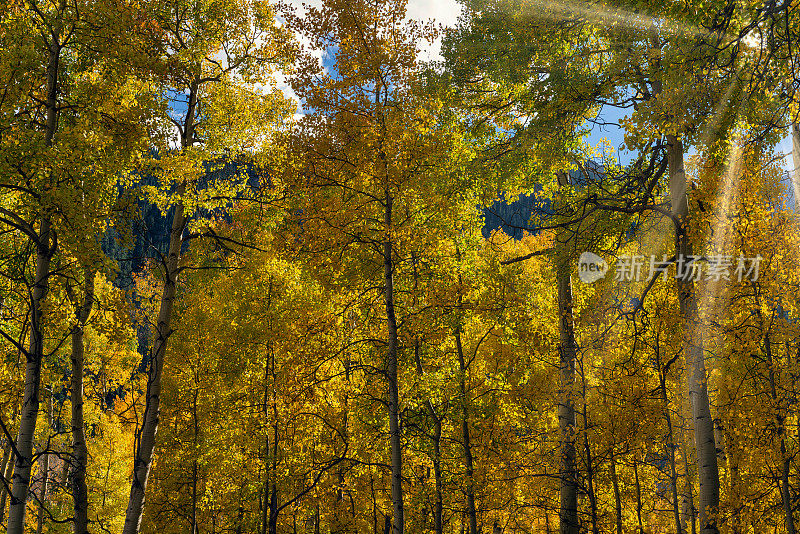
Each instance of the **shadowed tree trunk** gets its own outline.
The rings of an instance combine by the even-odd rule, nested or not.
[[[680,511],[680,503],[678,493],[678,477],[676,459],[676,445],[669,399],[667,389],[667,377],[671,366],[677,360],[678,354],[662,365],[661,359],[660,332],[656,333],[655,350],[655,355],[659,373],[659,388],[662,404],[663,416],[667,426],[667,445],[670,470],[670,488],[672,500],[672,507],[675,529],[676,533],[680,534],[684,531],[681,524]]]
[[[643,506],[642,501],[641,486],[638,469],[638,461],[634,453],[633,462],[636,497],[636,508],[638,528],[639,534],[644,534],[642,515]]]
[[[469,403],[466,385],[466,380],[467,368],[461,340],[461,330],[460,325],[456,327],[455,338],[460,371],[459,380],[459,393],[461,397],[462,407],[462,435],[465,467],[466,471],[466,485],[467,515],[469,523],[469,534],[478,534],[477,515],[474,492],[474,462],[472,452],[469,422],[469,411],[468,407]]]
[[[387,322],[388,336],[386,370],[386,374],[388,389],[388,404],[391,451],[391,469],[392,481],[391,486],[393,509],[392,534],[404,534],[404,512],[402,482],[402,447],[400,421],[398,371],[398,329],[394,305],[394,291],[392,245],[392,205],[393,199],[387,186],[385,193],[385,224],[386,234],[383,246],[384,278],[384,294]]]
[[[41,476],[40,489],[38,503],[38,510],[36,534],[42,534],[45,520],[46,510],[46,504],[49,492],[50,472],[50,454],[45,451],[41,456],[40,460]],[[52,430],[53,424],[53,398],[52,389],[48,387],[48,406],[47,411],[48,433]],[[49,435],[45,444],[46,449],[49,449],[50,442]]]
[[[434,527],[435,534],[443,534],[442,512],[443,510],[443,495],[441,465],[442,420],[430,397],[425,404],[428,415],[433,423],[434,427],[433,433],[430,437],[433,448],[433,465],[435,485],[435,500],[433,513]],[[423,378],[425,374],[422,366],[421,345],[418,337],[415,341],[415,360],[418,374]]]
[[[73,497],[73,511],[74,515],[73,528],[74,534],[88,534],[88,493],[86,481],[86,472],[88,460],[88,452],[84,424],[84,384],[83,380],[84,368],[84,329],[93,305],[94,297],[94,274],[90,269],[84,268],[84,288],[82,301],[77,301],[71,286],[67,284],[67,290],[75,308],[76,321],[71,333],[71,384],[70,388],[71,410],[71,424],[73,456],[71,474],[71,482]]]
[[[615,528],[617,534],[623,534],[622,507],[620,490],[618,476],[616,468],[616,457],[614,452],[612,451],[610,462],[610,475],[611,475],[615,504]]]

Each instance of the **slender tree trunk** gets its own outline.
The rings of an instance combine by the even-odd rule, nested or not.
[[[698,303],[693,281],[678,278],[677,282],[679,302],[684,321],[685,334],[684,353],[691,370],[690,375],[690,394],[694,426],[699,486],[699,507],[701,534],[718,534],[717,517],[719,509],[719,475],[713,422],[710,409],[702,329],[699,323]],[[667,136],[672,214],[677,219],[675,247],[678,260],[688,258],[693,252],[688,236],[689,224],[687,185],[684,167],[683,143],[674,136]]]
[[[729,430],[726,434],[725,440],[727,447],[726,461],[727,459],[730,499],[729,497],[731,534],[742,534],[741,507],[741,486],[739,470],[739,456],[738,445],[734,440],[738,438]]]
[[[612,454],[610,462],[610,473],[612,481],[615,503],[615,526],[617,534],[623,534],[622,505],[618,476],[616,468],[616,457],[612,450]]]
[[[574,383],[576,351],[572,322],[570,275],[565,261],[558,264],[557,280],[559,299],[559,309],[561,338],[560,349],[560,388],[559,421],[561,437],[561,493],[560,530],[561,534],[577,534],[580,527],[577,508],[578,476],[576,462],[575,437],[575,413],[572,388]]]
[[[55,234],[48,214],[43,212],[38,236],[38,240],[35,244],[37,250],[33,289],[30,293],[30,338],[29,349],[26,355],[25,387],[16,447],[18,454],[15,464],[7,530],[7,534],[24,534],[25,518],[33,455],[33,444],[40,402],[40,382],[43,351],[42,316],[41,306],[49,289],[50,263],[56,248]],[[45,147],[51,147],[58,125],[58,91],[60,56],[62,48],[60,25],[57,25],[50,37],[47,70],[47,92],[45,134]],[[63,11],[66,1],[60,0],[60,10]]]
[[[13,467],[13,462],[11,456],[12,448],[12,444],[9,440],[4,440],[5,442],[2,464],[0,466],[0,475],[2,475],[5,482],[0,488],[0,525],[5,521],[5,507],[7,500],[7,489],[6,484],[10,483],[11,471]]]
[[[560,534],[578,534],[580,527],[577,504],[578,484],[575,437],[576,417],[573,391],[575,379],[577,352],[577,344],[575,340],[573,318],[573,302],[570,272],[567,251],[567,243],[562,243],[556,261],[556,278],[558,295],[560,344],[559,345],[559,365],[560,369],[559,384],[559,401],[558,412],[560,435],[561,463],[560,512]],[[558,185],[564,187],[569,184],[569,175],[563,171],[557,174]]]
[[[146,490],[152,461],[160,415],[160,408],[163,368],[167,345],[172,332],[171,324],[173,307],[176,296],[180,262],[182,255],[183,235],[186,225],[183,203],[179,202],[175,205],[171,227],[168,254],[164,263],[165,267],[164,278],[154,341],[149,356],[149,368],[143,422],[135,441],[134,464],[130,495],[123,528],[123,534],[135,534],[139,532],[145,500]],[[199,82],[196,80],[191,83],[181,143],[182,149],[186,149],[194,145],[195,133],[195,112],[197,104]],[[182,180],[176,189],[176,196],[181,197],[186,191],[186,182]]]
[[[435,483],[435,500],[433,513],[434,525],[434,532],[437,534],[443,534],[442,512],[443,510],[443,495],[441,465],[441,450],[442,428],[442,421],[430,397],[425,404],[428,415],[433,423],[434,427],[434,431],[431,437],[433,449],[433,463]],[[415,338],[415,362],[417,367],[417,371],[420,376],[424,377],[424,369],[422,365],[421,348],[419,339]],[[415,267],[415,286],[416,284],[416,265]]]
[[[791,463],[787,456],[787,452],[785,434],[785,416],[780,405],[780,399],[778,398],[771,341],[769,333],[765,333],[763,342],[764,350],[767,359],[770,393],[775,411],[775,419],[781,455],[781,463],[780,490],[784,513],[784,522],[787,534],[796,534],[796,529],[793,514],[789,482],[789,471]],[[760,319],[761,315],[760,310],[757,313]]]
[[[272,351],[268,349],[268,359],[265,366],[264,395],[262,409],[264,413],[265,420],[264,425],[266,429],[265,435],[264,454],[264,471],[263,490],[261,498],[261,509],[260,534],[267,534],[269,522],[271,475],[272,470],[271,459],[271,441],[269,433],[270,409],[270,400],[269,391],[270,377],[274,377],[274,361]]]
[[[6,512],[8,501],[8,491],[4,486],[2,493],[0,496],[0,524],[5,523],[6,516]],[[13,459],[9,461],[5,471],[5,479],[10,483],[13,475],[14,463]]]
[[[36,534],[42,534],[45,520],[46,503],[49,491],[50,465],[50,454],[46,452],[40,457],[40,464],[42,472],[38,511]],[[51,388],[48,392],[48,432],[52,429],[53,421],[53,399]],[[46,446],[49,447],[49,438]]]
[[[794,207],[795,211],[800,211],[800,125],[793,121],[791,128],[793,162],[794,168],[792,172],[792,182],[794,198]]]
[[[436,499],[434,511],[434,530],[436,534],[443,534],[443,524],[442,520],[443,504],[442,469],[441,468],[441,452],[442,422],[434,410],[433,413],[435,426],[433,443],[434,447],[434,466],[435,488]],[[432,408],[432,404],[429,399],[429,407]]]
[[[6,449],[8,452],[8,457],[5,462],[2,473],[6,482],[0,489],[0,525],[5,523],[6,515],[6,506],[8,502],[9,490],[12,480],[14,465],[13,446],[12,448],[13,442],[6,440]],[[19,412],[19,406],[18,402],[15,402],[15,407],[12,419],[15,423]]]
[[[696,509],[694,503],[694,498],[692,482],[693,477],[691,471],[691,465],[686,445],[684,441],[683,451],[685,474],[684,480],[683,501],[683,513],[682,522],[683,530],[692,532],[690,534],[696,534]]]
[[[583,442],[586,461],[586,470],[587,492],[590,502],[592,529],[592,534],[599,534],[597,502],[594,487],[594,480],[593,459],[588,437],[588,415],[586,401],[586,380],[582,362],[581,364],[582,397],[583,403],[582,417],[583,419]]]
[[[375,492],[374,479],[374,474],[370,471],[370,492],[372,509],[373,525],[373,534],[379,534],[378,523],[378,517],[376,496]]]
[[[71,409],[71,424],[73,457],[71,475],[71,482],[73,497],[73,511],[74,515],[73,530],[74,534],[88,534],[88,493],[86,481],[86,472],[88,460],[88,451],[86,441],[84,425],[84,385],[83,381],[84,367],[84,329],[93,305],[94,297],[94,273],[87,267],[84,271],[84,285],[83,298],[81,302],[77,302],[72,294],[71,288],[68,284],[68,291],[75,307],[76,322],[71,333],[71,385],[70,389]]]
[[[196,382],[196,386],[193,392],[192,414],[193,418],[193,452],[194,456],[192,464],[192,499],[191,522],[191,534],[197,534],[198,530],[197,514],[198,504],[197,493],[198,495],[198,457],[197,459],[198,449],[199,423],[198,416],[198,405],[199,387]]]
[[[152,461],[160,415],[161,387],[164,360],[168,340],[172,332],[170,325],[172,317],[173,306],[176,296],[179,263],[181,255],[182,235],[186,224],[183,205],[179,204],[175,206],[172,224],[168,257],[166,263],[166,270],[156,330],[156,337],[149,355],[149,368],[143,420],[142,426],[137,436],[134,460],[133,478],[123,531],[123,534],[138,534],[145,500],[145,495]],[[184,187],[180,187],[179,195],[183,193]]]
[[[26,506],[30,481],[33,452],[33,442],[39,409],[41,369],[43,350],[41,306],[48,289],[48,284],[50,260],[53,252],[49,246],[51,230],[49,218],[45,217],[41,222],[35,274],[36,281],[31,296],[30,346],[27,357],[24,398],[17,441],[17,455],[14,472],[7,533],[12,534],[23,534],[24,529]]]
[[[268,534],[277,534],[278,510],[278,491],[276,483],[273,481],[271,488],[270,494],[269,509],[269,527]]]
[[[331,530],[332,534],[347,532],[351,531],[351,524],[353,523],[355,510],[351,509],[349,514],[345,513],[344,509],[346,505],[344,503],[345,467],[342,463],[338,465],[337,470],[338,487],[335,494],[335,502],[333,518],[331,525]],[[341,435],[346,449],[349,448],[349,441],[350,437],[349,430],[349,396],[350,372],[350,362],[349,357],[344,361],[345,377],[348,385],[343,394],[341,402],[342,410],[342,422]],[[317,505],[315,516],[317,523],[319,522],[319,508]]]
[[[279,424],[277,406],[273,401],[273,429],[272,452],[272,472],[273,474],[271,486],[269,506],[269,534],[277,534],[277,525],[279,512],[278,505],[277,467],[278,459],[278,438]],[[273,378],[275,377],[274,370],[274,355],[272,359],[273,365]]]
[[[644,534],[643,522],[642,517],[642,511],[643,507],[642,500],[641,487],[639,475],[638,470],[638,461],[634,455],[633,463],[635,484],[636,494],[636,507],[638,526],[638,530],[639,534]]]
[[[682,534],[683,530],[681,525],[680,514],[680,509],[678,493],[678,478],[676,460],[675,454],[676,448],[674,432],[667,391],[666,382],[669,364],[660,370],[660,390],[663,407],[663,416],[667,426],[667,447],[669,452],[670,472],[670,487],[672,498],[673,517],[675,525],[676,533]],[[660,355],[659,357],[659,367],[660,365]]]
[[[392,231],[392,210],[393,200],[387,184],[385,192],[385,218],[384,222],[385,232],[383,247],[384,279],[384,293],[388,334],[386,372],[386,376],[388,384],[388,403],[391,451],[391,472],[392,480],[391,485],[393,508],[392,534],[404,534],[404,512],[402,482],[402,447],[400,423],[398,372],[398,329],[394,305],[394,291],[392,246],[393,242]]]
[[[462,434],[464,457],[466,472],[466,488],[467,512],[469,523],[469,534],[478,534],[477,517],[477,512],[475,503],[474,488],[474,462],[472,452],[469,422],[469,402],[467,394],[466,381],[467,368],[461,341],[461,332],[460,325],[456,327],[455,338],[460,371],[459,380],[459,392],[461,397],[462,407]]]

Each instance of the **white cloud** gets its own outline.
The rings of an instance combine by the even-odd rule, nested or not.
[[[424,22],[433,21],[436,25],[451,26],[455,25],[462,10],[462,6],[455,0],[409,0],[407,8],[407,15],[409,19]],[[420,54],[420,58],[424,61],[441,60],[441,38],[438,38],[433,44],[422,43]]]

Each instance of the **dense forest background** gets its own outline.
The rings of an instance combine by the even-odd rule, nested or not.
[[[797,1],[667,0],[656,5],[636,0],[464,0],[458,23],[448,28],[409,19],[405,0],[324,0],[303,6],[252,0],[0,0],[0,524],[9,532],[252,534],[557,533],[795,534],[800,516],[800,299],[800,227],[794,200],[800,198],[800,5]],[[613,116],[621,145],[589,143],[591,129],[606,126]],[[441,45],[441,58],[422,62],[421,50]],[[778,150],[788,133],[793,154]]]

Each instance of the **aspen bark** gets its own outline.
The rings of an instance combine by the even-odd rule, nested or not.
[[[638,461],[634,455],[633,463],[635,484],[636,496],[636,509],[638,525],[638,530],[639,534],[644,534],[642,514],[643,505],[642,502],[641,485],[638,470]]]
[[[183,202],[179,202],[175,205],[171,226],[168,253],[164,263],[165,269],[154,342],[149,353],[149,367],[142,426],[135,439],[133,478],[122,534],[137,534],[140,528],[147,486],[153,455],[160,416],[160,407],[163,369],[168,341],[173,331],[171,325],[173,308],[176,297],[180,262],[182,255],[183,235],[186,225]],[[198,88],[199,81],[193,81],[190,87],[189,98],[181,142],[182,148],[189,148],[194,142],[195,111],[197,106]],[[176,195],[180,197],[186,192],[186,182],[181,182],[176,189]]]
[[[385,192],[385,203],[384,220],[386,233],[383,246],[384,280],[384,296],[387,322],[388,338],[386,359],[386,375],[388,386],[388,403],[391,451],[391,486],[393,509],[392,534],[404,534],[404,510],[402,484],[402,446],[400,424],[398,371],[398,329],[394,305],[394,289],[392,247],[392,209],[393,199],[387,185]]]
[[[673,516],[676,532],[678,534],[682,534],[684,531],[681,524],[678,491],[678,476],[675,452],[676,448],[675,436],[667,391],[666,381],[669,367],[674,359],[661,368],[660,347],[657,340],[656,353],[659,369],[659,387],[663,408],[663,416],[667,426],[667,447],[669,451],[670,477],[670,487],[672,499]]]
[[[435,485],[435,500],[433,513],[434,527],[435,534],[443,534],[442,514],[443,510],[443,489],[442,484],[441,461],[442,421],[431,399],[428,399],[425,405],[429,416],[434,425],[434,430],[431,440],[433,448],[433,462]],[[418,338],[415,341],[415,360],[418,374],[424,377],[424,370],[422,366],[421,351],[420,342]],[[415,279],[416,277],[416,267],[415,269]]]
[[[39,496],[38,510],[36,534],[42,534],[45,520],[46,502],[49,491],[50,465],[50,454],[46,452],[40,457],[40,464],[42,472]],[[52,390],[48,390],[48,431],[52,430],[53,418],[53,405]]]
[[[123,531],[123,534],[135,534],[139,532],[145,500],[145,496],[153,455],[160,416],[160,408],[163,366],[168,340],[172,333],[171,324],[173,306],[176,296],[179,263],[181,255],[182,236],[185,226],[184,210],[181,204],[176,205],[172,223],[169,250],[156,330],[156,337],[150,355],[150,362],[142,427],[137,435],[134,459],[133,478]]]
[[[695,436],[695,442],[699,487],[699,514],[701,534],[718,534],[717,517],[719,510],[719,475],[713,421],[711,416],[702,330],[699,320],[698,303],[693,281],[678,278],[677,283],[679,302],[685,328],[684,352],[690,371],[690,395]],[[676,221],[676,233],[675,242],[676,258],[687,258],[693,253],[688,234],[689,222],[687,184],[684,166],[683,143],[674,136],[667,136],[669,165],[670,191],[672,214]]]
[[[622,510],[621,495],[618,476],[616,468],[616,457],[612,450],[610,462],[610,474],[611,476],[615,502],[615,528],[617,534],[623,534]]]
[[[192,463],[192,490],[191,529],[190,534],[197,534],[198,530],[198,522],[197,518],[198,510],[198,482],[199,478],[198,469],[198,441],[199,431],[198,408],[199,387],[197,383],[193,393],[192,413],[193,427],[193,453],[194,457]]]
[[[780,490],[784,514],[784,522],[787,534],[796,534],[796,529],[793,514],[789,482],[789,472],[791,461],[787,456],[787,451],[785,433],[785,416],[779,406],[780,400],[778,397],[777,390],[771,339],[769,333],[765,333],[763,342],[764,350],[767,359],[770,393],[775,411],[775,420],[779,443],[781,458]],[[756,314],[761,318],[761,313],[759,309]]]
[[[84,269],[84,282],[83,301],[75,302],[76,310],[76,321],[71,333],[71,384],[70,388],[71,410],[71,423],[73,458],[72,462],[71,479],[73,498],[73,511],[74,515],[73,528],[74,534],[88,534],[88,493],[86,481],[86,472],[88,460],[88,453],[84,425],[84,384],[83,380],[84,368],[84,329],[93,305],[94,297],[94,273],[89,269]],[[71,293],[69,285],[67,290]]]
[[[2,463],[0,465],[0,474],[5,482],[0,488],[0,525],[5,521],[5,508],[7,496],[7,485],[10,481],[10,475],[11,467],[13,467],[13,462],[11,456],[12,451],[11,442],[7,440],[3,440],[5,441]]]
[[[795,211],[800,211],[800,125],[793,121],[791,128],[793,165],[794,165],[791,176],[794,198],[794,207]]]
[[[556,278],[558,295],[560,343],[559,348],[559,400],[558,413],[560,436],[561,462],[560,471],[560,534],[578,534],[580,527],[577,505],[578,483],[575,437],[576,415],[573,396],[576,369],[577,347],[574,334],[572,294],[570,270],[565,250],[560,250],[556,262]],[[568,185],[568,175],[560,172],[557,177],[560,186]],[[567,247],[562,243],[562,249]]]
[[[464,457],[466,473],[466,487],[467,513],[469,524],[469,534],[478,534],[477,515],[474,492],[474,461],[472,453],[471,440],[469,424],[469,415],[466,382],[466,377],[467,369],[462,346],[460,326],[457,326],[455,334],[456,346],[459,363],[460,374],[459,377],[459,391],[462,402],[462,416],[461,420]]]
[[[725,437],[727,448],[726,460],[728,469],[729,489],[730,494],[729,501],[730,511],[731,517],[730,521],[731,527],[731,534],[742,534],[741,507],[741,483],[739,471],[739,455],[738,446],[734,440],[738,438],[728,431]]]
[[[586,461],[586,489],[590,502],[592,530],[592,534],[599,534],[597,501],[594,486],[594,476],[593,459],[588,437],[588,409],[586,403],[586,379],[582,363],[581,364],[582,397],[583,405],[582,415],[583,421],[583,442]]]
[[[50,274],[50,263],[56,248],[55,232],[51,227],[51,222],[47,213],[43,213],[37,240],[35,244],[37,253],[34,274],[34,285],[30,295],[30,336],[29,349],[26,356],[25,387],[16,447],[19,454],[15,461],[7,529],[7,534],[23,534],[25,526],[25,519],[32,464],[34,438],[40,402],[40,383],[43,352],[42,317],[41,306],[47,294]],[[53,29],[48,46],[46,119],[44,135],[45,147],[51,147],[58,127],[58,94],[60,59],[62,48],[60,23]],[[60,10],[64,8],[66,0],[60,0]]]
[[[12,534],[23,534],[24,530],[26,506],[30,481],[33,452],[33,442],[39,409],[41,368],[43,352],[43,343],[41,325],[41,305],[48,290],[49,269],[52,252],[49,245],[51,231],[49,219],[45,217],[42,221],[39,234],[35,275],[36,281],[31,295],[30,326],[30,344],[26,359],[25,388],[17,445],[18,456],[15,463],[7,533]]]

